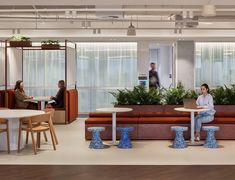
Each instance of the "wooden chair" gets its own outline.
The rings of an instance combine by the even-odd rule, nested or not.
[[[28,119],[28,125],[24,126],[25,122],[26,119],[22,119],[20,120],[19,131],[18,148],[18,152],[20,152],[21,135],[22,131],[25,131],[30,133],[31,134],[32,142],[32,146],[35,156],[37,153],[37,145],[40,144],[40,133],[43,132],[49,131],[50,133],[53,146],[54,150],[56,150],[55,142],[54,140],[52,126],[52,121],[51,114],[52,113],[48,112],[47,113],[29,118]],[[37,133],[37,141],[35,141],[34,133]],[[47,126],[43,125],[44,123],[48,125]]]
[[[53,137],[55,141],[56,145],[58,145],[58,141],[55,131],[53,123],[53,120],[52,122],[52,127]],[[51,115],[52,120],[54,115],[55,110],[52,108],[47,108],[43,110],[47,113],[48,111]],[[48,141],[47,136],[45,130],[43,133],[45,141],[47,142]],[[28,144],[28,140],[29,132],[26,132],[26,144]],[[47,126],[48,126],[48,124],[44,122],[44,123],[41,124]],[[27,118],[25,122],[25,120],[22,122],[26,123],[28,122]],[[40,144],[38,144],[39,146],[40,148]]]
[[[9,133],[9,129],[8,120],[4,119],[1,119],[0,117],[0,125],[5,125],[5,128],[0,128],[0,133],[2,133],[6,132],[7,142],[7,148],[9,154],[10,152],[10,148]]]

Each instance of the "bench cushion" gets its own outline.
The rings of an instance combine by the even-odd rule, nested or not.
[[[188,117],[141,117],[139,120],[139,124],[189,124],[190,122],[190,118]]]

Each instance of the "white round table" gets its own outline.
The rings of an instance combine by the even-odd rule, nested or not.
[[[100,109],[96,109],[96,111],[101,112],[113,113],[112,114],[112,144],[115,145],[116,145],[116,113],[119,112],[129,112],[133,110],[134,109],[128,108],[98,108]]]
[[[37,97],[33,97],[32,99],[28,99],[24,100],[27,102],[31,102],[40,103],[40,107],[42,107],[39,109],[43,110],[45,107],[45,102],[51,101],[50,96],[39,96]]]
[[[34,110],[24,110],[6,109],[0,109],[0,118],[7,119],[9,124],[9,132],[10,146],[10,150],[17,150],[18,146],[18,142],[19,126],[19,119],[21,118],[30,117],[43,114],[45,113],[44,111]],[[6,133],[1,133],[0,136],[0,150],[7,150],[7,142]],[[20,146],[21,150],[24,146],[24,142],[21,139],[21,144]],[[20,138],[22,139],[22,137]]]
[[[209,109],[202,108],[198,109],[200,108],[196,109],[190,109],[182,107],[178,108],[176,108],[173,110],[184,112],[190,112],[191,116],[191,144],[189,145],[198,145],[196,144],[195,144],[194,129],[194,123],[195,125],[194,120],[195,112],[203,112],[211,110]]]

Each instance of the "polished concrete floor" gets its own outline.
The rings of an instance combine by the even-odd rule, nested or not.
[[[235,147],[235,141],[218,141],[221,147],[217,149],[206,149],[201,146],[188,147],[187,149],[182,149],[178,150],[170,148],[171,142],[169,141],[133,141],[134,149],[123,150],[125,149],[119,149],[114,146],[101,150],[92,150],[88,148],[90,142],[84,140],[84,119],[79,119],[70,125],[58,125],[55,127],[58,136],[59,144],[56,151],[54,151],[50,142],[48,143],[43,142],[40,150],[39,150],[37,155],[33,155],[30,143],[19,153],[13,151],[9,155],[5,152],[0,152],[0,164],[22,164],[29,165],[33,164],[42,165],[95,165],[228,165],[235,165],[235,159],[234,153]]]

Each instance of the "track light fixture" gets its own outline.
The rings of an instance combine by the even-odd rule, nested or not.
[[[136,30],[135,26],[132,25],[132,21],[130,24],[130,25],[127,30],[127,36],[136,36]]]

